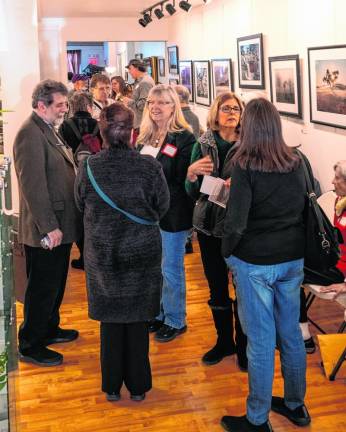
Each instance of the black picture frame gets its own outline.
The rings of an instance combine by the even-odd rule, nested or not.
[[[264,63],[263,54],[263,37],[262,33],[252,35],[238,38],[237,39],[238,72],[239,88],[258,89],[265,89]]]
[[[312,47],[308,49],[309,94],[310,108],[310,122],[338,128],[346,129],[346,106],[345,102],[346,84],[346,45],[334,45],[332,46]]]
[[[166,73],[165,75],[165,59],[163,58],[159,58],[158,60],[158,64],[159,76],[161,77],[165,77]]]
[[[194,101],[194,87],[193,82],[194,84],[193,73],[193,68],[192,61],[190,60],[186,60],[184,61],[179,61],[179,71],[180,83],[188,89],[190,93],[190,96],[189,101],[192,102]]]
[[[268,58],[269,66],[271,102],[276,106],[280,114],[287,116],[298,118],[302,118],[302,105],[301,88],[300,65],[299,54],[294,55],[289,55],[270,57]]]
[[[211,90],[210,67],[210,60],[197,60],[193,62],[193,73],[194,95],[195,103],[206,106],[210,106],[211,102]]]
[[[169,46],[171,47],[167,47],[168,57],[168,69],[170,74],[179,74],[179,59],[178,46]]]
[[[213,96],[214,98],[219,94],[226,91],[234,91],[234,85],[232,64],[232,60],[230,59],[211,59],[211,65],[213,89]]]

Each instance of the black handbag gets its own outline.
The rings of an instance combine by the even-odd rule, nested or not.
[[[313,176],[311,167],[309,163],[300,152],[298,152],[302,165],[306,182],[307,190],[307,201],[304,218],[306,239],[305,245],[304,266],[304,283],[326,286],[336,283],[342,283],[344,280],[344,275],[336,266],[340,256],[339,244],[343,242],[341,234],[338,229],[334,227],[317,202],[317,198],[312,186]]]

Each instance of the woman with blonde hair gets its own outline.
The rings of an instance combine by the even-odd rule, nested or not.
[[[192,152],[191,164],[188,169],[186,183],[186,190],[197,202],[195,209],[194,225],[197,230],[197,233],[205,275],[208,281],[210,295],[209,304],[217,333],[217,341],[214,347],[203,355],[202,362],[207,365],[212,365],[220,362],[224,357],[237,353],[238,363],[241,370],[247,370],[246,345],[246,338],[242,331],[237,312],[237,303],[230,298],[229,287],[228,269],[221,252],[221,239],[225,209],[208,200],[209,196],[200,192],[201,185],[204,175],[209,175],[223,179],[227,188],[229,188],[231,173],[231,160],[237,146],[243,105],[241,100],[234,92],[224,92],[216,97],[210,109],[207,122],[208,130],[203,134],[195,145]],[[200,216],[197,221],[197,210]],[[235,325],[234,333],[233,320]]]
[[[150,90],[145,106],[139,135],[137,141],[137,145],[142,154],[151,154],[161,163],[170,193],[170,206],[168,211],[160,222],[163,251],[162,270],[164,279],[161,304],[161,311],[156,320],[149,322],[149,331],[156,332],[155,339],[161,342],[168,342],[186,331],[186,293],[184,259],[186,239],[192,226],[192,219],[193,203],[186,193],[184,185],[187,169],[190,163],[191,153],[195,140],[190,127],[184,119],[177,94],[170,86],[160,84]]]

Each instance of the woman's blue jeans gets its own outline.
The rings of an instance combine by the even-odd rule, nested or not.
[[[247,401],[247,418],[252,424],[259,425],[267,421],[271,407],[272,387],[274,372],[275,345],[280,349],[281,369],[284,380],[284,398],[286,406],[290,409],[294,409],[304,403],[306,387],[306,356],[303,339],[299,325],[300,301],[300,287],[303,280],[303,259],[272,265],[254,265],[241,260],[231,255],[226,261],[232,272],[237,286],[238,311],[242,327],[248,338],[247,350],[249,382],[249,395]]]
[[[157,319],[162,321],[167,325],[179,329],[185,326],[186,322],[186,292],[185,269],[184,265],[185,247],[186,241],[190,230],[175,232],[169,232],[161,230],[162,242],[162,262],[163,284],[161,304],[161,311]]]

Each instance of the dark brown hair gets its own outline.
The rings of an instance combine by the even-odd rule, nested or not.
[[[111,84],[114,80],[119,84],[120,94],[123,96],[127,96],[128,90],[126,84],[124,80],[121,76],[113,76],[111,79]],[[112,99],[116,97],[116,93],[112,90],[111,95]]]
[[[99,122],[101,135],[103,139],[110,148],[126,148],[130,147],[131,131],[133,127],[134,115],[133,111],[125,106],[123,103],[115,102],[114,103],[102,109]]]
[[[233,163],[238,165],[245,170],[248,167],[253,170],[265,172],[289,172],[297,168],[300,162],[299,156],[294,153],[294,149],[287,146],[283,138],[280,115],[274,105],[264,98],[257,98],[250,101],[245,108],[242,120],[242,125],[240,135],[240,146],[233,158]]]

